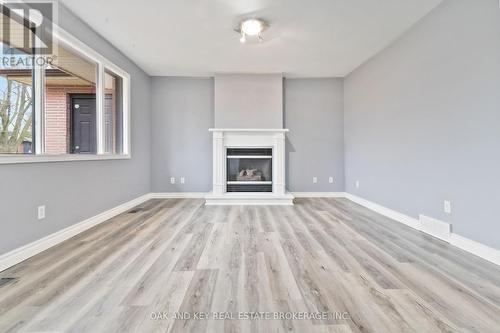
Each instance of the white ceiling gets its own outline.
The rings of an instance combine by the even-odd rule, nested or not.
[[[442,0],[144,0],[140,1],[120,0],[59,0],[142,68],[150,75],[161,76],[208,76],[218,72],[283,73],[288,77],[343,77],[387,46],[435,7]],[[233,31],[241,17],[255,17],[264,19],[272,25],[264,35],[265,41],[259,44],[240,44],[238,34]]]

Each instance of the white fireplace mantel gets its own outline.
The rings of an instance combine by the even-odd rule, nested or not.
[[[286,129],[221,129],[213,128],[208,130],[213,133],[213,187],[212,191],[206,198],[206,205],[228,205],[232,204],[236,205],[255,204],[266,205],[293,205],[294,198],[291,194],[286,192],[285,175],[285,134],[290,130]],[[226,192],[226,152],[227,148],[239,148],[237,147],[258,148],[272,148],[273,153],[272,160],[272,173],[273,191],[261,193],[239,193]]]

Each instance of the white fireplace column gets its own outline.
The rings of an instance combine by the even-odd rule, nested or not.
[[[225,163],[213,163],[213,195],[222,195],[225,191],[226,181],[226,177],[225,173],[226,169],[225,167]],[[226,154],[224,142],[224,132],[218,131],[213,131],[213,161],[226,161]]]
[[[285,132],[280,132],[275,134],[274,133],[274,138],[273,167],[273,192],[278,195],[282,195],[286,193],[285,176]]]

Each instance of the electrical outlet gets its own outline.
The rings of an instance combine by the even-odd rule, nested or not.
[[[180,183],[183,184],[185,184],[185,177],[181,177],[180,179]]]
[[[444,212],[448,214],[451,214],[451,202],[446,200],[444,202]]]
[[[317,177],[313,177],[312,180],[312,181],[315,185],[318,181]]]
[[[38,219],[41,220],[45,218],[46,213],[45,209],[45,205],[41,205],[43,206],[38,206],[37,212],[38,214]]]
[[[329,183],[332,184],[333,184],[334,180],[333,177],[329,177]]]
[[[170,183],[173,184],[175,184],[176,180],[175,177],[171,177],[170,179]]]
[[[359,188],[360,186],[360,182],[358,179],[355,184],[356,188]]]

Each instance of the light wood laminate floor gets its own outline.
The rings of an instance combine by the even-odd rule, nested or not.
[[[193,199],[151,200],[1,273],[0,288],[0,332],[314,332],[500,332],[500,268],[481,259],[370,211],[345,199],[315,199],[298,199],[293,207],[263,206],[204,206],[203,200]],[[181,314],[202,317],[189,319],[172,319]],[[316,318],[299,319],[287,318],[293,314]],[[216,315],[236,317],[225,320],[215,319]],[[265,319],[276,315],[286,317],[281,320]],[[238,319],[237,316],[249,316],[254,320]]]

